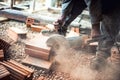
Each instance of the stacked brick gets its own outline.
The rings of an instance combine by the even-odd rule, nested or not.
[[[48,37],[41,35],[40,35],[36,37],[35,38],[30,40],[26,42],[25,53],[26,54],[28,55],[22,62],[25,64],[33,65],[40,68],[45,69],[47,71],[49,71],[50,67],[51,69],[52,63],[50,60],[51,60],[51,56],[52,52],[51,54],[51,48],[46,45],[46,41],[48,38]]]
[[[24,66],[21,64],[17,62],[12,60],[8,61],[7,59],[8,53],[7,55],[7,51],[11,45],[11,44],[1,39],[0,40],[0,80],[32,80],[33,76],[33,70]]]
[[[10,74],[10,79],[15,80],[32,80],[33,76],[33,70],[27,67],[23,66],[23,65],[16,62],[12,60],[8,61],[6,61],[0,62],[1,65],[5,66],[8,71],[9,71],[11,75]]]
[[[0,61],[3,61],[4,59],[4,54],[3,50],[0,50]]]
[[[0,40],[0,51],[2,49],[4,53],[4,58],[6,59],[8,56],[7,52],[10,46],[11,46],[10,43],[7,42],[1,39]]]
[[[34,57],[39,58],[46,60],[49,60],[50,58],[50,48],[45,49],[45,48],[35,46],[28,44],[26,44],[26,46],[25,50],[26,54],[27,54]]]
[[[10,80],[10,74],[8,70],[2,65],[0,65],[0,80]]]

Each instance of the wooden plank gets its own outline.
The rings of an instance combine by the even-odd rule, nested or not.
[[[40,22],[41,21],[41,17],[35,14],[32,14],[28,12],[18,10],[12,9],[7,9],[3,10],[0,10],[0,16],[5,17],[9,19],[12,19],[23,22],[27,22],[26,21],[28,17],[30,18],[33,18],[34,20],[34,22]]]
[[[22,59],[22,63],[25,64],[35,66],[35,67],[44,69],[45,71],[49,71],[52,65],[52,62],[51,62],[44,60],[36,58],[29,56],[27,56],[23,61]]]
[[[25,12],[12,9],[4,9],[6,10],[1,10],[0,12],[0,16],[5,17],[7,18],[16,20],[25,22],[29,14],[30,13]]]
[[[7,9],[3,10],[0,10],[0,16],[9,18],[10,19],[18,20],[19,21],[26,22],[27,18],[30,17],[28,18],[33,18],[35,22],[40,22],[45,24],[48,23],[54,24],[53,23],[57,18],[56,17],[52,17],[44,15],[40,15],[32,14],[28,12],[22,11],[11,9]],[[69,26],[79,26],[80,24],[78,22],[74,22]]]

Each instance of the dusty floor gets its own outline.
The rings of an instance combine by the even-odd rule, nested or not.
[[[116,69],[112,67],[112,71],[111,68],[110,67],[104,70],[106,72],[102,72],[102,71],[98,73],[98,72],[91,69],[90,68],[90,61],[94,56],[94,54],[92,53],[90,53],[84,50],[78,49],[77,50],[72,47],[68,47],[69,43],[68,42],[65,38],[61,38],[56,37],[56,39],[58,38],[58,42],[55,42],[59,44],[59,49],[55,47],[54,48],[55,51],[57,55],[56,54],[55,61],[56,63],[54,65],[52,69],[49,73],[45,73],[45,71],[41,69],[39,69],[33,66],[28,66],[31,68],[35,70],[34,76],[33,80],[36,80],[39,76],[43,76],[46,77],[47,80],[118,80],[120,79],[115,79],[118,74],[115,72],[113,72],[113,70],[117,70]],[[0,38],[5,40],[9,42],[8,36],[6,36],[6,30],[10,27],[16,27],[28,31],[27,36],[27,38],[31,38],[35,36],[40,34],[41,33],[31,31],[30,29],[26,27],[25,23],[18,22],[16,21],[11,20],[9,21],[1,22],[0,25]],[[9,59],[12,59],[18,61],[20,64],[20,61],[26,57],[26,55],[24,51],[25,45],[24,43],[25,39],[23,39],[19,38],[17,42],[12,45],[9,49],[8,55]],[[62,45],[61,43],[62,41]]]
[[[83,51],[77,50],[71,48],[70,47],[68,51],[67,51],[64,49],[68,47],[64,44],[69,44],[66,42],[63,44],[60,44],[60,48],[59,49],[55,49],[55,50],[57,54],[57,56],[55,58],[56,63],[55,64],[50,72],[51,73],[46,74],[45,71],[41,70],[42,69],[37,69],[33,66],[28,66],[35,70],[34,77],[35,80],[38,76],[44,76],[49,80],[70,80],[74,80],[74,78],[72,79],[72,77],[79,78],[78,79],[78,80],[81,80],[79,79],[82,76],[84,77],[87,72],[91,73],[89,69],[88,71],[88,68],[87,68],[89,64],[90,58],[94,56],[91,56],[91,54],[88,54]],[[9,42],[10,40],[6,34],[7,34],[6,31],[9,27],[15,27],[26,30],[28,31],[27,36],[27,38],[31,38],[35,36],[40,34],[41,33],[31,31],[30,29],[26,27],[25,23],[18,22],[16,21],[11,20],[9,21],[1,22],[0,25],[0,38],[5,40],[5,41]],[[19,38],[17,42],[12,45],[9,49],[8,53],[6,54],[8,54],[8,58],[11,59],[15,60],[19,62],[26,57],[26,55],[24,51],[25,45],[24,43],[25,39],[23,39]],[[64,39],[59,39],[59,42],[63,40],[64,42]],[[88,80],[86,79],[81,79],[83,80]],[[52,77],[53,76],[55,77]]]
[[[52,69],[49,73],[45,73],[45,71],[41,69],[39,69],[33,66],[29,66],[31,68],[35,71],[33,80],[36,80],[39,76],[43,76],[48,80],[120,80],[116,78],[120,75],[118,69],[115,68],[108,65],[108,67],[102,71],[98,72],[90,68],[90,63],[91,59],[95,56],[95,53],[91,53],[88,49],[82,49],[80,48],[81,44],[81,39],[77,38],[77,40],[72,42],[70,42],[64,38],[62,37],[63,38],[56,37],[56,39],[59,39],[55,42],[59,45],[59,48],[56,48],[56,46],[52,46],[55,48],[53,48],[57,55],[55,57],[55,63]],[[5,41],[9,42],[12,40],[5,34],[7,34],[6,31],[9,27],[16,27],[20,29],[26,30],[27,32],[27,40],[28,39],[32,38],[40,34],[40,33],[32,31],[28,28],[26,27],[25,23],[20,22],[12,20],[8,21],[2,22],[0,22],[0,38],[5,40]],[[7,55],[8,53],[8,58],[11,59],[18,61],[20,63],[22,59],[24,59],[26,56],[24,49],[25,48],[25,44],[24,42],[26,39],[23,39],[19,38],[17,42],[12,45],[9,49]],[[39,14],[43,15],[54,16],[50,14],[49,13],[48,15],[47,12],[42,11],[44,12]],[[87,24],[84,20],[83,22],[81,21],[83,25],[83,26],[87,27],[86,26],[90,25],[89,22]],[[57,18],[58,17],[60,17],[57,14],[53,15]],[[77,49],[74,48],[77,47]],[[42,14],[45,13],[47,14]],[[49,36],[51,35],[46,35]],[[25,65],[27,66],[29,65]]]

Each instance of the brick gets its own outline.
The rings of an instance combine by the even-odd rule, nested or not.
[[[7,50],[11,45],[7,42],[1,39],[0,40],[0,49]]]
[[[12,27],[8,29],[8,35],[16,42],[19,36],[21,38],[26,38],[27,32],[27,31],[17,28],[13,27]],[[11,31],[11,35],[10,33]]]
[[[23,61],[22,59],[22,63],[25,64],[32,66],[36,66],[35,67],[43,69],[47,72],[51,69],[52,63],[52,62],[40,59],[29,56],[27,56]]]
[[[79,28],[75,28],[75,32],[78,34],[80,34],[80,32]]]
[[[39,26],[36,26],[32,25],[31,30],[34,31],[39,32],[43,29]]]
[[[34,70],[23,65],[13,60],[9,60],[10,63],[19,67],[23,69],[29,73],[29,74],[33,74]]]
[[[78,27],[71,27],[71,31],[76,32],[78,34],[80,34],[80,31]]]
[[[28,43],[26,43],[26,48],[34,49],[34,50],[43,51],[43,52],[49,53],[51,49],[50,47],[47,47],[45,44],[47,43],[43,43],[45,46],[41,46],[41,45],[39,45],[39,44],[42,44],[40,41],[39,44],[36,44],[37,42],[34,42],[32,43],[32,41],[30,41],[31,43],[29,44],[29,42]],[[35,44],[34,44],[35,43]]]
[[[19,77],[14,77],[19,80],[20,80],[21,77],[21,80],[24,80],[25,79],[27,75],[24,73],[20,71],[12,66],[11,67],[8,63],[4,62],[0,62],[0,64],[4,65],[8,70],[11,74],[11,75],[15,75]]]
[[[32,24],[34,24],[34,19],[32,18],[27,18],[26,22],[26,26],[29,27],[31,27]]]
[[[4,59],[6,59],[8,55],[7,50],[8,52],[8,50],[11,45],[11,44],[1,39],[0,40],[0,49],[2,49],[4,53]]]
[[[40,58],[40,59],[49,60],[49,53],[45,52],[41,50],[41,51],[29,48],[25,48],[25,53],[33,57]]]
[[[9,28],[7,31],[7,35],[13,40],[13,44],[15,42],[17,42],[18,38],[18,37],[17,33],[12,30]]]
[[[24,66],[23,65],[16,62],[12,60],[8,61],[6,61],[0,62],[0,64],[4,65],[11,74],[10,78],[12,78],[14,80],[32,80],[33,76],[33,70],[31,70],[28,68]]]
[[[4,54],[3,50],[0,50],[0,61],[3,61],[4,59]]]
[[[0,65],[0,80],[10,80],[10,72],[2,65]]]
[[[40,35],[41,36],[38,36],[34,38],[27,41],[26,41],[25,45],[26,44],[25,48],[26,46],[25,51],[25,53],[33,57],[37,57],[38,59],[38,57],[45,60],[49,60],[50,58],[51,53],[52,55],[51,51],[51,48],[46,45],[46,42],[49,37],[44,36]]]
[[[36,80],[47,80],[45,77],[41,76]]]
[[[31,30],[33,31],[40,32],[42,30],[48,29],[47,28],[41,25],[31,25]]]

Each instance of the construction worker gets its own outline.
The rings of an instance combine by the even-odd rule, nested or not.
[[[118,0],[112,1],[114,0],[63,0],[62,9],[62,16],[55,22],[55,26],[58,27],[58,31],[61,35],[63,33],[65,35],[67,28],[68,25],[87,7],[88,7],[91,19],[92,27],[91,32],[91,36],[93,39],[98,37],[98,42],[99,42],[95,58],[91,61],[91,68],[99,70],[103,67],[106,63],[107,58],[110,56],[110,50],[115,43],[116,46],[116,36],[119,36],[120,34],[120,14],[120,1]]]
[[[91,66],[95,69],[99,69],[101,68],[106,64],[106,60],[110,55],[111,57],[114,56],[110,54],[111,48],[114,46],[116,46],[118,49],[120,45],[118,43],[120,40],[120,22],[119,24],[120,20],[120,1],[118,0],[101,0],[101,7],[102,5],[101,10],[102,15],[101,18],[102,16],[101,25],[101,32],[102,38],[99,39],[99,42],[96,54],[96,56],[93,61],[93,66]],[[120,58],[117,58],[120,57],[120,55],[119,55],[116,57],[114,57],[114,60],[119,61],[120,59]],[[120,52],[119,52],[118,53],[120,54]],[[104,65],[100,65],[103,64],[104,64]],[[119,51],[119,48],[118,50]]]
[[[87,5],[90,13],[90,14],[92,26],[91,35],[92,38],[98,37],[100,34],[100,30],[99,26],[100,26],[101,15],[100,11],[101,12],[99,7],[101,7],[101,5],[99,5],[100,1],[101,0],[94,0],[96,1],[92,0],[63,0],[62,5],[62,13],[60,18],[54,23],[55,27],[59,28],[58,29],[58,33],[61,34],[65,35],[67,30],[67,28],[70,24],[77,16],[81,14],[83,10],[87,8]]]

